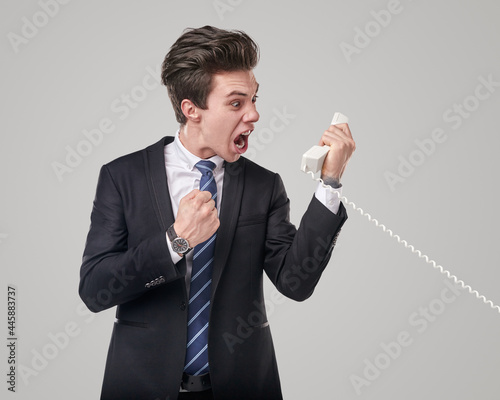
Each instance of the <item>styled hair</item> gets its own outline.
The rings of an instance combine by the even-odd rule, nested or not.
[[[250,71],[257,65],[259,58],[259,47],[246,33],[236,30],[225,30],[206,25],[198,29],[188,28],[183,33],[171,47],[163,62],[161,76],[163,84],[167,87],[168,93],[173,106],[177,121],[182,125],[188,122],[181,108],[181,103],[184,99],[188,99],[201,109],[207,109],[207,97],[212,88],[212,75],[221,72],[244,70]]]

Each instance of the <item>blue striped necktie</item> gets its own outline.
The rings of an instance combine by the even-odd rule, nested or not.
[[[190,294],[188,310],[188,331],[186,357],[184,372],[190,375],[200,375],[208,372],[208,329],[210,309],[210,302],[212,270],[214,255],[216,232],[212,237],[194,248],[191,279],[190,286]],[[195,165],[202,174],[200,182],[200,191],[208,191],[212,194],[212,198],[217,203],[217,188],[213,173],[215,165],[212,161],[202,160]]]

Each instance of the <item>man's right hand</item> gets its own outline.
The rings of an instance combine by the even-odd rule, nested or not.
[[[211,197],[211,193],[207,191],[202,191],[195,189],[181,199],[177,214],[177,218],[174,224],[174,229],[178,236],[187,240],[192,249],[198,244],[203,242],[210,238],[217,230],[220,224],[215,202]]]

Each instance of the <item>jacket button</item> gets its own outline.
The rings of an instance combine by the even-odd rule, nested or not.
[[[186,303],[184,302],[182,302],[180,306],[180,308],[183,312],[186,308]]]

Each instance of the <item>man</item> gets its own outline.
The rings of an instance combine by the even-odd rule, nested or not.
[[[116,319],[108,354],[101,399],[282,399],[277,366],[263,299],[263,271],[283,295],[301,301],[311,295],[330,257],[336,237],[347,217],[345,209],[335,194],[319,185],[297,231],[289,221],[289,201],[279,176],[242,157],[259,116],[256,107],[258,84],[252,72],[258,61],[258,47],[245,33],[206,27],[186,31],[171,48],[163,63],[162,78],[168,90],[180,127],[174,137],[166,137],[145,149],[120,158],[101,168],[81,270],[80,296],[94,313],[117,305]],[[341,176],[355,146],[347,124],[328,127],[319,142],[332,147],[321,170],[324,181],[339,191]],[[306,258],[310,261],[307,274],[301,269]]]

